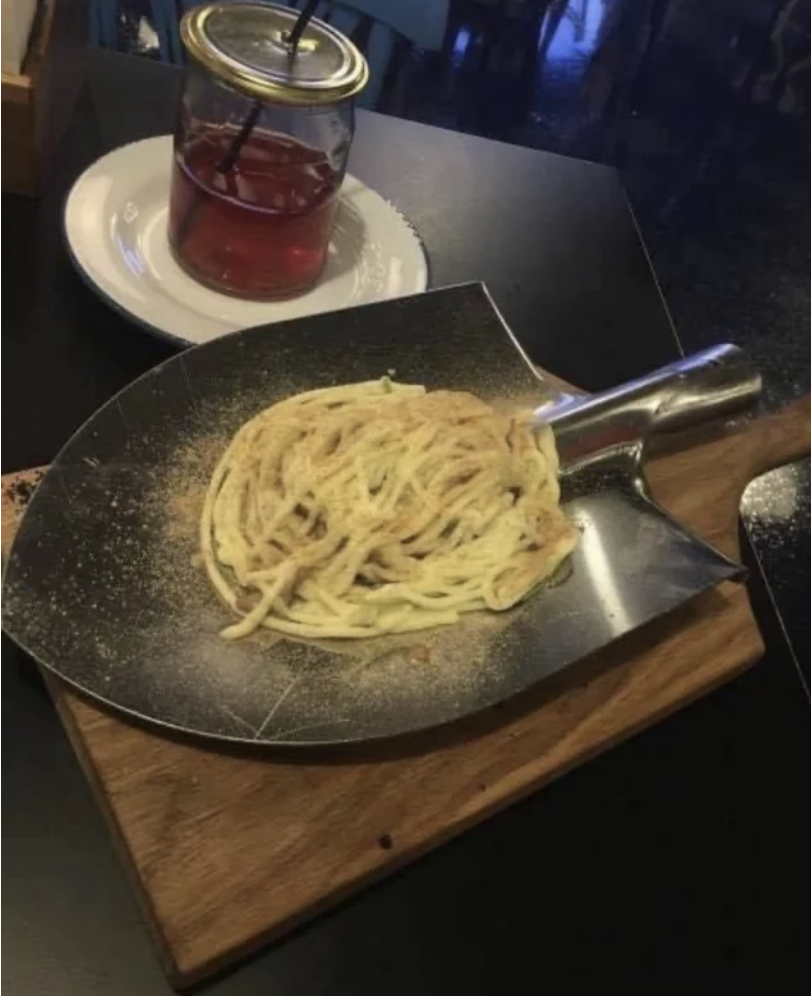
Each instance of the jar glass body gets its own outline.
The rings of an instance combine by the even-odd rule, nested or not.
[[[326,263],[334,215],[354,131],[354,102],[350,99],[331,104],[295,106],[259,100],[236,90],[192,61],[186,69],[174,143],[168,234],[173,255],[182,268],[197,280],[221,292],[254,299],[276,299],[304,293],[318,281]]]

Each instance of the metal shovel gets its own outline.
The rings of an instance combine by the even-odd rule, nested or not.
[[[368,324],[352,324],[353,350],[346,349],[328,322],[291,323],[288,330],[248,330],[180,355],[135,383],[99,412],[61,453],[35,495],[9,559],[5,580],[5,627],[38,661],[81,689],[122,710],[172,728],[223,739],[273,744],[324,745],[388,737],[448,722],[509,698],[725,580],[742,575],[742,567],[686,530],[650,498],[643,474],[648,442],[711,419],[738,414],[757,403],[762,384],[740,351],[730,345],[712,349],[621,387],[588,398],[563,393],[537,412],[553,426],[562,460],[563,505],[583,535],[565,577],[512,611],[420,634],[416,659],[411,639],[360,656],[356,648],[248,640],[222,645],[222,608],[200,576],[180,569],[173,588],[147,583],[152,564],[187,565],[193,551],[143,526],[141,513],[162,490],[162,466],[171,467],[177,444],[197,432],[196,409],[183,392],[188,385],[198,402],[228,401],[254,377],[259,398],[269,392],[259,373],[287,359],[285,391],[305,390],[312,378],[311,356],[333,349],[347,379],[369,378],[386,369],[387,346],[371,313]],[[397,365],[432,371],[439,382],[477,390],[472,374],[440,364],[464,355],[473,333],[459,324],[459,348],[431,335],[398,354]],[[514,346],[498,327],[481,332],[491,363],[499,362],[517,384],[538,389]]]

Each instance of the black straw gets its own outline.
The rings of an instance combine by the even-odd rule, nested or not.
[[[225,175],[232,171],[261,114],[263,103],[257,97],[227,152],[215,167],[216,172]],[[289,50],[289,57],[291,62],[295,59],[299,43],[306,27],[311,19],[320,0],[307,0],[289,35],[284,39]],[[211,191],[206,188],[196,187],[196,196],[178,225],[176,239],[178,248],[184,243],[189,233],[196,215],[203,202],[211,197]]]
[[[295,57],[298,45],[305,29],[308,23],[312,17],[320,0],[307,0],[307,1],[290,34],[286,40],[291,52],[291,59]]]

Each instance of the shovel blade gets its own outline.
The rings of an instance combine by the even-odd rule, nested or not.
[[[649,497],[643,481],[635,470],[634,461],[629,457],[566,474],[563,481],[563,508],[582,536],[572,558],[566,583],[555,587],[542,599],[550,659],[572,661],[585,657],[630,631],[668,613],[723,581],[743,577],[746,569],[689,532]]]

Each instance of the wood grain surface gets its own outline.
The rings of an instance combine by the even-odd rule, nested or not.
[[[763,649],[744,585],[727,583],[569,670],[560,682],[544,685],[499,708],[443,730],[372,749],[352,749],[330,754],[218,751],[187,738],[172,739],[126,721],[70,691],[52,676],[48,681],[71,740],[117,839],[174,984],[185,986],[325,908],[726,681],[756,662]],[[694,532],[732,556],[738,556],[738,507],[745,485],[758,474],[811,452],[811,397],[780,414],[722,431],[650,461],[647,474],[656,498]],[[36,470],[3,478],[3,545],[7,548]]]

